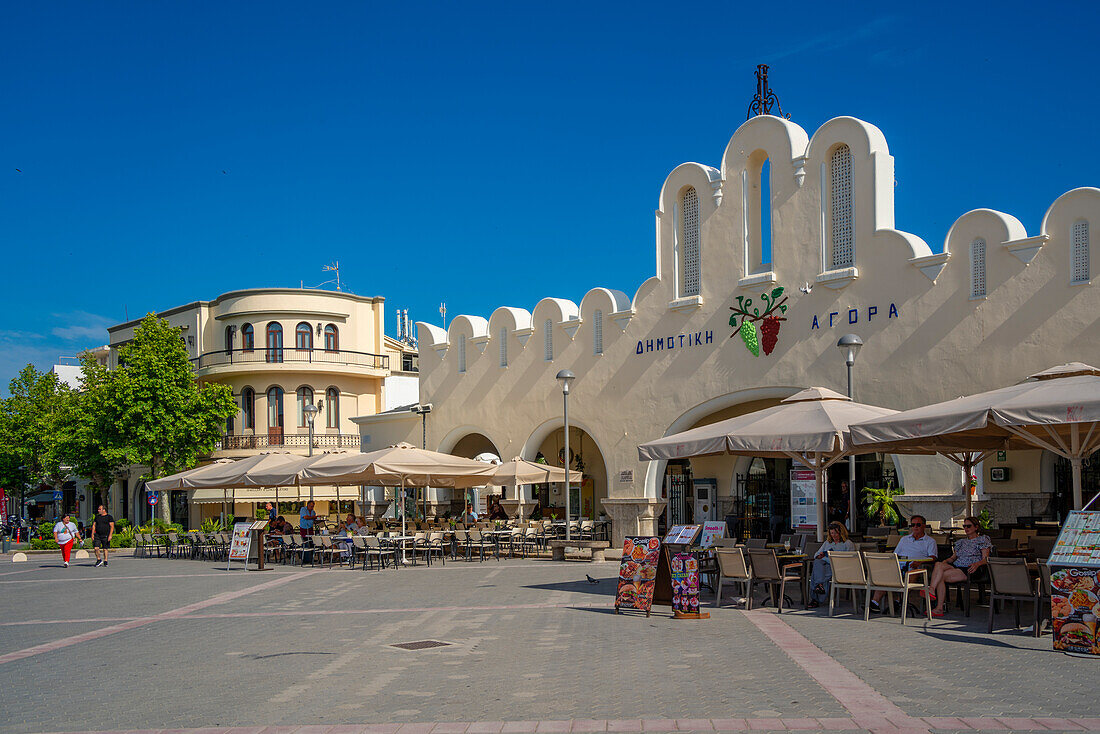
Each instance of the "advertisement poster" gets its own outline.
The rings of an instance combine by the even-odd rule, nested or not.
[[[700,548],[711,548],[716,540],[725,537],[726,527],[726,522],[705,522],[699,542]]]
[[[1097,616],[1100,612],[1100,588],[1097,583],[1097,568],[1071,567],[1051,568],[1053,644],[1055,650],[1088,655],[1100,655],[1100,644],[1097,640]]]
[[[1100,565],[1100,512],[1083,512],[1079,511],[1070,513],[1066,521],[1048,560],[1048,564],[1083,565]]]
[[[0,525],[7,524],[7,501],[5,489],[0,488]]]
[[[634,608],[649,613],[652,607],[654,589],[660,555],[661,541],[656,537],[626,537],[624,541],[615,605],[616,613],[621,608]]]
[[[698,560],[692,554],[678,553],[672,557],[671,575],[672,579],[672,607],[674,612],[687,613],[699,613],[699,602],[698,598],[700,588]]]
[[[814,470],[809,469],[798,468],[790,470],[791,505],[791,524],[794,529],[815,529],[817,525],[817,511],[816,482]]]
[[[251,542],[251,522],[246,522],[242,523],[234,523],[231,544],[229,552],[229,561],[238,560],[247,561]]]

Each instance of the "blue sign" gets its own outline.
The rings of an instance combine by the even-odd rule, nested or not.
[[[150,506],[152,506],[156,504],[159,498],[159,494],[155,492],[147,492],[147,499]]]
[[[63,495],[61,490],[54,490],[53,495],[53,501],[63,501]]]

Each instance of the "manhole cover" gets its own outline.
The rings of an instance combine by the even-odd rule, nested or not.
[[[420,641],[392,644],[392,647],[408,650],[421,650],[441,647],[446,646],[450,646],[452,643],[433,640],[424,640]]]

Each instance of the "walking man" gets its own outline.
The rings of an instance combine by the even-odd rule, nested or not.
[[[54,525],[53,532],[54,538],[61,550],[63,559],[64,567],[69,567],[70,555],[74,540],[80,535],[77,526],[71,521],[69,513],[65,513],[59,522]]]
[[[105,506],[101,504],[97,509],[97,513],[93,520],[93,547],[97,560],[94,567],[108,566],[108,555],[115,528],[114,518],[107,511]]]

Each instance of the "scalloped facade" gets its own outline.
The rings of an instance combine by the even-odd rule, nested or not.
[[[835,343],[845,333],[859,334],[865,345],[855,366],[855,397],[862,402],[902,409],[1008,384],[1055,364],[1076,360],[1100,366],[1100,294],[1095,283],[1096,244],[1091,244],[1092,280],[1073,282],[1073,237],[1085,220],[1095,233],[1100,216],[1100,188],[1077,188],[1056,199],[1033,236],[1013,216],[984,208],[961,215],[946,235],[942,253],[933,253],[923,239],[894,227],[894,162],[882,133],[873,125],[847,116],[830,120],[810,136],[795,123],[765,115],[745,122],[734,134],[716,167],[687,162],[673,169],[657,197],[655,274],[629,298],[619,291],[593,287],[578,306],[564,299],[544,298],[533,309],[499,308],[490,320],[456,317],[447,331],[420,323],[421,401],[434,404],[428,429],[430,446],[447,451],[467,433],[481,433],[507,458],[519,454],[531,458],[561,421],[562,394],[554,375],[566,367],[578,375],[570,398],[570,425],[582,427],[602,458],[596,495],[614,521],[616,542],[624,532],[649,532],[665,501],[664,464],[639,462],[636,447],[643,441],[763,407],[808,386],[846,387],[845,365]],[[1014,452],[1005,465],[1013,468],[1013,481],[983,488],[1004,514],[1048,514],[1055,482],[1053,463],[1038,452]],[[960,474],[944,460],[898,456],[895,462],[913,507],[946,521],[961,511]],[[724,457],[692,460],[693,476],[717,479],[719,517],[751,460]],[[971,244],[980,238],[986,243],[980,266],[986,295],[973,298]],[[485,340],[481,350],[466,348],[466,371],[457,370],[454,345],[459,335]],[[738,308],[748,313],[756,333],[755,351],[730,321]],[[775,322],[758,321],[774,292],[784,308],[772,312]],[[696,268],[697,292],[685,292],[686,268]],[[765,159],[770,167],[770,186],[765,191],[758,173]],[[501,334],[508,338],[506,367],[498,357]],[[697,223],[684,218],[684,201],[697,208]],[[600,320],[602,353],[594,350],[596,321]],[[767,258],[761,238],[766,223],[771,239]],[[363,418],[363,433],[386,430]],[[849,248],[841,258],[834,247]]]

